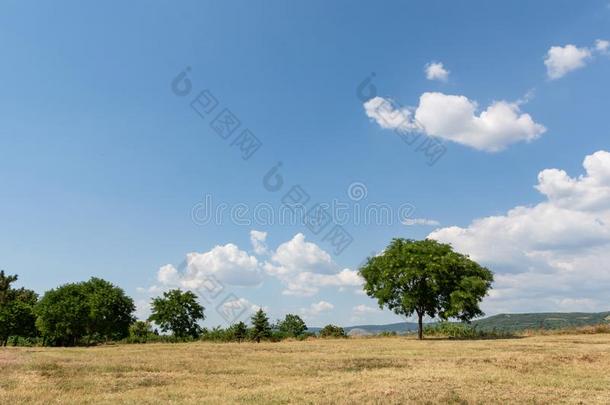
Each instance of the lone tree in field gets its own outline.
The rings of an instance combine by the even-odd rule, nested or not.
[[[437,242],[429,239],[418,241],[395,238],[380,256],[369,257],[366,264],[360,268],[359,273],[365,279],[364,290],[369,296],[376,298],[380,307],[386,306],[397,314],[411,316],[414,312],[418,318],[418,338],[423,340],[423,315],[444,319],[455,318],[464,321],[468,321],[477,316],[484,315],[478,305],[491,286],[493,275],[489,270],[481,266],[464,255],[454,252],[450,245]]]
[[[259,343],[260,343],[261,339],[265,339],[271,337],[271,328],[268,317],[262,309],[260,309],[250,318],[253,326],[252,333],[252,339]]]
[[[152,314],[147,320],[154,322],[164,332],[171,331],[176,337],[181,338],[190,337],[197,338],[201,332],[201,328],[197,322],[204,319],[204,307],[200,305],[197,301],[196,295],[190,291],[183,292],[179,289],[175,289],[163,293],[163,297],[154,298],[151,304],[152,308]]]

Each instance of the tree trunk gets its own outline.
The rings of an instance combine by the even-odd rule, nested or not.
[[[419,340],[423,340],[423,313],[418,313],[418,338]]]

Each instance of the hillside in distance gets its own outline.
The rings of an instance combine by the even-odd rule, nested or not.
[[[489,330],[508,331],[512,332],[530,329],[556,329],[594,325],[602,323],[610,323],[610,311],[605,312],[593,313],[576,312],[572,313],[534,313],[500,314],[472,321],[471,324],[481,330]],[[344,327],[347,334],[351,333],[357,335],[377,334],[383,332],[395,332],[400,333],[413,332],[417,330],[417,323],[411,322],[402,322],[383,325],[357,325]],[[308,330],[315,333],[319,332],[320,328],[313,327]],[[428,325],[434,324],[435,322],[425,324]]]

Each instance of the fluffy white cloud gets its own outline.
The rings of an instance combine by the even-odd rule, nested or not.
[[[598,52],[602,53],[606,53],[610,47],[610,41],[598,39],[595,44],[595,48]]]
[[[358,305],[353,308],[353,314],[357,316],[360,316],[379,312],[379,308],[372,307],[362,304]]]
[[[307,318],[312,318],[324,312],[327,312],[334,309],[334,305],[326,301],[319,301],[319,302],[311,304],[309,308],[301,308],[301,313]]]
[[[250,240],[255,254],[260,255],[264,255],[268,254],[268,249],[266,244],[267,232],[260,231],[254,230],[250,230]]]
[[[437,62],[431,62],[426,64],[425,68],[426,78],[429,80],[437,80],[445,82],[447,81],[450,72],[444,68],[443,63]]]
[[[268,274],[277,277],[287,288],[281,293],[288,295],[310,296],[315,294],[323,287],[344,287],[361,285],[362,281],[355,270],[344,269],[339,271],[339,267],[332,259],[330,255],[314,243],[306,242],[304,234],[298,233],[290,240],[280,245],[272,255],[270,260],[264,264],[264,268]]]
[[[157,279],[163,286],[177,286],[188,289],[198,289],[207,288],[212,279],[223,283],[240,286],[257,285],[262,281],[262,270],[257,258],[240,249],[235,245],[230,243],[223,246],[217,246],[207,252],[201,253],[188,253],[186,259],[186,267],[184,272],[180,272],[172,265],[161,266],[157,274]]]
[[[563,46],[552,46],[548,51],[544,63],[547,69],[547,76],[552,80],[558,79],[570,72],[584,67],[593,57],[595,53],[606,53],[610,45],[607,40],[598,39],[593,47],[589,48],[584,47],[579,48],[574,45],[570,44]]]
[[[410,131],[414,131],[420,128],[413,122],[412,111],[406,107],[397,106],[392,100],[381,97],[374,97],[364,103],[365,114],[372,120],[376,122],[381,128],[388,129],[398,129]]]
[[[535,122],[529,114],[522,113],[518,103],[503,101],[494,102],[483,111],[477,114],[477,103],[464,96],[454,95],[448,95],[436,92],[427,92],[421,95],[418,107],[413,110],[405,107],[397,107],[389,100],[379,97],[368,100],[364,105],[366,114],[383,128],[409,132],[418,131],[427,135],[444,139],[472,147],[476,149],[493,152],[502,150],[510,144],[521,141],[532,141],[538,137],[546,131],[545,127]]]
[[[336,266],[333,261],[330,255],[314,243],[305,241],[305,236],[301,233],[297,233],[291,240],[281,244],[276,250],[272,256],[271,261],[275,264],[267,263],[266,268],[269,274],[276,275],[294,274],[301,272],[326,273],[327,274],[332,273]]]
[[[544,170],[539,174],[537,188],[546,199],[535,206],[520,206],[512,209],[504,215],[481,218],[474,221],[466,228],[456,227],[443,228],[430,233],[429,238],[452,244],[455,249],[490,267],[496,274],[494,288],[485,303],[486,308],[494,312],[549,310],[607,310],[607,292],[610,286],[610,153],[602,150],[584,158],[585,174],[575,178],[568,176],[563,170],[551,169]]]

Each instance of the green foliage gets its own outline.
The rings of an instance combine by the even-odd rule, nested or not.
[[[131,343],[145,343],[150,340],[154,340],[157,335],[153,334],[152,328],[150,322],[138,320],[132,324],[129,328],[129,338]]]
[[[38,299],[37,294],[31,290],[22,288],[14,289],[10,285],[18,279],[17,275],[6,275],[4,271],[0,271],[0,345],[5,347],[10,336],[28,338],[37,336],[37,331],[35,325],[34,307]]]
[[[443,319],[456,318],[465,322],[484,313],[479,309],[479,303],[486,294],[493,280],[492,273],[464,255],[454,252],[449,245],[430,240],[417,241],[395,238],[381,255],[369,258],[359,272],[365,280],[364,290],[370,296],[376,298],[380,306],[386,306],[399,315],[410,316],[414,313],[418,315],[419,339],[423,338],[423,326],[422,319],[426,315]]]
[[[453,339],[485,339],[506,338],[515,337],[512,333],[504,331],[490,330],[480,330],[475,326],[466,323],[446,322],[441,322],[433,325],[427,325],[425,328],[425,333],[430,336],[445,337]]]
[[[347,336],[343,328],[335,325],[330,324],[325,326],[321,329],[319,333],[320,337],[325,338],[343,338],[347,337]]]
[[[566,329],[583,327],[606,323],[610,323],[610,312],[590,313],[576,313],[532,313],[510,314],[501,314],[473,321],[473,323],[478,329],[487,330],[491,330],[495,329],[509,331],[538,330],[540,329],[545,330]]]
[[[196,295],[190,291],[183,292],[179,289],[175,289],[163,293],[163,297],[158,297],[153,299],[151,304],[152,308],[152,314],[148,319],[160,327],[163,332],[167,332],[171,331],[176,337],[181,338],[188,337],[197,338],[201,332],[201,328],[197,322],[204,319],[204,307],[200,305],[197,301]]]
[[[378,334],[379,337],[392,337],[397,336],[397,332],[395,331],[383,331]]]
[[[240,321],[240,322],[234,325],[233,330],[232,329],[234,341],[235,340],[241,343],[243,341],[247,338],[247,334],[248,332],[247,327],[245,323]]]
[[[268,317],[262,309],[259,309],[251,318],[252,326],[250,338],[258,343],[262,340],[271,337],[271,328]]]
[[[302,318],[297,315],[291,314],[287,314],[284,319],[278,323],[278,327],[279,331],[285,334],[290,337],[297,337],[303,335],[307,331],[307,327],[305,323]]]
[[[133,300],[124,294],[123,290],[102,279],[92,278],[86,282],[66,284],[54,289],[47,291],[35,307],[35,312],[37,316],[36,325],[43,336],[45,343],[50,345],[71,346],[79,344],[121,339],[129,335],[129,326],[133,321],[132,313],[136,309]]]
[[[135,306],[133,300],[125,294],[123,290],[102,279],[93,277],[88,281],[82,284],[89,308],[89,321],[88,330],[94,340],[98,341],[119,340],[129,336],[129,327],[135,320],[132,314],[135,310]]]

